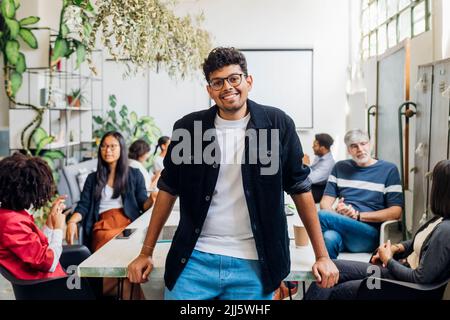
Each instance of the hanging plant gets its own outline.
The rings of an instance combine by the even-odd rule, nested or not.
[[[23,74],[26,69],[26,60],[25,56],[21,51],[19,39],[22,39],[31,49],[36,49],[38,45],[36,38],[29,27],[40,21],[39,17],[31,16],[18,20],[16,18],[16,12],[19,8],[20,4],[18,0],[2,0],[0,6],[0,49],[3,56],[5,87],[8,98],[14,103],[16,94],[22,85]]]
[[[62,58],[68,58],[74,53],[76,53],[76,69],[86,60],[88,60],[92,70],[95,73],[90,56],[91,51],[88,50],[89,38],[92,31],[92,25],[95,15],[95,10],[90,0],[63,0],[63,6],[60,17],[60,25],[58,34],[52,51],[51,60],[51,65],[53,66]]]
[[[177,17],[169,7],[169,4],[164,4],[159,0],[98,0],[96,4],[98,12],[93,25],[90,42],[90,47],[94,47],[97,30],[100,32],[101,41],[115,60],[127,63],[128,70],[127,74],[134,74],[138,71],[148,68],[158,71],[160,67],[164,66],[171,77],[178,76],[184,77],[199,68],[210,50],[211,46],[209,34],[198,26],[203,20],[203,15],[193,18],[191,16]]]

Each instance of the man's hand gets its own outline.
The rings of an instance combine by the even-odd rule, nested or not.
[[[128,266],[128,278],[131,283],[143,283],[148,281],[148,276],[153,269],[153,261],[151,256],[140,255],[132,261]]]
[[[357,219],[359,212],[353,208],[351,204],[347,205],[344,202],[344,198],[340,198],[338,201],[338,203],[335,210],[336,212],[342,215],[347,216],[353,219]]]
[[[315,263],[312,268],[313,273],[320,288],[330,288],[337,284],[339,279],[339,271],[336,266],[329,257],[320,257]]]
[[[304,156],[302,160],[303,164],[308,165],[309,167],[310,163],[310,159],[309,155],[305,154],[304,155]]]

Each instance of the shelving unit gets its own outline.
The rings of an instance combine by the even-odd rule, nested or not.
[[[52,104],[44,112],[41,126],[48,134],[56,137],[55,141],[45,147],[46,150],[59,149],[65,153],[65,158],[61,165],[67,165],[73,162],[81,161],[95,156],[95,151],[93,147],[93,122],[92,118],[94,114],[102,114],[103,106],[103,54],[101,50],[94,50],[91,55],[98,74],[93,76],[86,61],[76,69],[76,53],[72,54],[69,59],[64,59],[58,64],[57,69],[51,72],[49,68],[42,67],[28,68],[23,77],[23,84],[16,96],[16,101],[32,104],[44,108],[48,97],[48,89],[52,81]],[[9,107],[10,129],[10,152],[23,149],[20,138],[22,130],[36,117],[36,112],[30,107],[24,107],[10,103]],[[66,96],[73,90],[81,88],[83,97],[87,100],[79,107],[75,107],[68,104]]]

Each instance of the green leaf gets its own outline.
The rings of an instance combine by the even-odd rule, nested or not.
[[[68,45],[66,40],[62,38],[57,38],[57,39],[54,46],[51,59],[52,62],[56,62],[59,58],[64,57],[66,53],[68,50]]]
[[[25,57],[23,53],[19,53],[19,55],[16,66],[15,68],[17,72],[21,74],[22,73],[26,70],[26,64]]]
[[[116,131],[116,127],[112,124],[109,122],[108,122],[106,126],[106,131]]]
[[[40,21],[40,18],[36,16],[30,16],[25,18],[24,18],[19,21],[21,27],[25,26],[35,24]]]
[[[66,24],[62,24],[61,30],[61,34],[63,38],[65,38],[69,32],[69,30]]]
[[[49,158],[45,156],[40,157],[47,163],[52,171],[52,172],[55,171],[55,165],[53,159]],[[37,153],[36,156],[38,155]]]
[[[137,128],[134,136],[136,136],[134,137],[138,139],[140,138],[144,135],[143,134],[140,128]]]
[[[65,155],[61,150],[51,150],[49,151],[45,151],[43,155],[41,156],[49,158],[53,160],[62,159],[66,156]]]
[[[117,120],[116,114],[114,110],[109,110],[107,113],[109,117],[110,117],[113,122],[116,122]]]
[[[19,47],[20,49],[19,43],[15,40],[8,40],[5,47],[6,55],[8,60],[12,65],[16,65],[19,55]]]
[[[20,26],[18,22],[16,20],[12,19],[5,18],[6,25],[7,25],[10,31],[10,39],[16,39],[18,34],[19,34]]]
[[[25,28],[21,28],[19,32],[20,35],[25,42],[33,49],[37,49],[38,45],[36,37],[34,35],[29,29]]]
[[[82,62],[83,63],[85,61],[86,55],[86,49],[84,45],[80,43],[79,43],[76,50],[76,58],[77,56],[76,63],[76,69],[78,69]]]
[[[137,112],[132,111],[130,114],[131,125],[132,124],[134,126],[136,125],[138,117],[136,113]]]
[[[104,121],[102,117],[98,116],[93,116],[93,119],[97,124],[102,125],[103,125]]]
[[[19,73],[15,71],[13,72],[12,72],[10,77],[11,89],[11,94],[14,98],[21,85],[22,85],[22,75]]]
[[[119,113],[120,115],[123,119],[127,119],[128,115],[128,107],[127,109],[126,105],[122,105],[122,107]]]
[[[150,122],[152,122],[153,118],[152,120],[152,117],[148,116],[143,116],[139,118],[139,120],[145,123]]]
[[[85,0],[73,0],[73,3],[76,5],[80,6],[83,2]]]
[[[38,127],[33,135],[32,140],[36,146],[38,145],[39,141],[40,141],[49,135],[47,133],[42,127],[39,127],[39,129]]]
[[[15,5],[14,0],[2,0],[1,5],[1,11],[3,16],[10,19],[14,17],[15,13]]]
[[[93,28],[92,26],[89,22],[85,22],[83,26],[83,32],[85,37],[88,38],[89,38]]]
[[[91,2],[90,0],[89,0],[86,8],[87,11],[93,13],[95,11],[94,7]]]
[[[49,144],[53,142],[55,138],[56,137],[50,136],[46,136],[48,137],[45,137],[39,141],[37,146],[36,155],[39,155],[40,151],[44,148]]]
[[[17,10],[19,8],[21,4],[20,5],[20,0],[14,0],[15,4],[15,9]]]
[[[116,101],[116,96],[114,95],[109,95],[109,103],[112,108],[115,108],[117,104]]]

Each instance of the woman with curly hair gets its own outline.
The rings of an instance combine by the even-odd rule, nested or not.
[[[14,154],[0,161],[0,264],[18,279],[29,280],[67,276],[59,262],[62,252],[63,230],[65,223],[65,216],[62,212],[65,208],[65,196],[58,197],[53,203],[45,225],[42,231],[37,226],[32,215],[28,210],[32,208],[36,209],[40,208],[50,201],[55,192],[54,182],[50,168],[45,161],[37,157],[29,157],[19,153]]]

